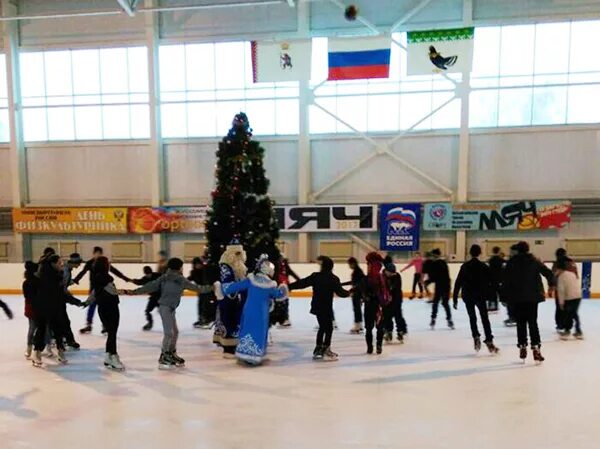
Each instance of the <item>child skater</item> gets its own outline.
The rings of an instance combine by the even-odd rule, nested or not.
[[[394,263],[390,260],[385,263],[383,272],[386,283],[386,287],[389,293],[390,301],[384,310],[385,326],[386,335],[385,336],[386,341],[391,342],[394,326],[394,320],[396,325],[397,339],[400,343],[404,343],[404,337],[407,333],[407,325],[403,315],[402,305],[403,301],[402,278],[398,272]]]
[[[564,248],[558,248],[555,253],[556,259],[553,263],[552,267],[552,271],[555,275],[555,279],[558,274],[562,270],[558,267],[559,263],[567,265],[567,269],[572,272],[578,277],[578,272],[577,267],[575,263],[572,259],[568,257],[567,252]],[[565,322],[563,314],[563,309],[560,304],[558,297],[555,294],[555,318],[556,332],[560,335],[564,329],[562,326]]]
[[[363,321],[362,304],[363,300],[362,295],[362,285],[365,275],[356,258],[350,257],[347,262],[349,267],[352,271],[351,280],[342,284],[343,286],[350,285],[352,286],[352,301],[354,317],[354,324],[350,332],[352,334],[360,334],[363,330]]]
[[[517,324],[517,330],[518,346],[520,351],[519,356],[524,361],[527,357],[527,339],[528,329],[534,361],[540,363],[545,360],[541,353],[541,341],[538,324],[538,303],[545,301],[545,294],[541,276],[546,277],[551,293],[554,287],[554,278],[551,270],[529,252],[529,246],[527,242],[520,242],[515,246],[516,254],[507,262],[505,274],[505,289],[507,298],[512,304]]]
[[[381,354],[383,349],[384,327],[384,322],[383,309],[390,301],[389,295],[385,284],[385,280],[382,273],[383,259],[379,253],[375,252],[371,252],[366,256],[367,266],[367,274],[363,281],[362,290],[364,300],[365,336],[367,347],[367,354],[373,354],[373,328],[376,327],[376,348],[377,354]]]
[[[25,316],[28,320],[27,348],[25,354],[25,356],[28,360],[31,359],[33,349],[34,339],[36,328],[33,309],[33,303],[35,302],[39,287],[39,279],[36,275],[38,268],[38,264],[28,260],[25,265],[24,281],[22,287],[23,294],[25,299]]]
[[[281,254],[275,266],[274,280],[280,285],[289,285],[291,276],[296,281],[300,279],[290,266],[288,260]],[[279,327],[283,328],[287,328],[291,326],[289,311],[289,298],[283,298],[283,299],[275,303],[273,312],[271,314],[271,324],[279,324]]]
[[[435,249],[431,252],[432,260],[428,267],[428,278],[426,285],[434,282],[435,285],[430,326],[432,330],[434,330],[440,301],[446,313],[447,324],[450,329],[454,329],[454,324],[452,320],[452,316],[449,303],[450,287],[451,280],[450,279],[448,264],[441,256],[441,250]]]
[[[333,299],[334,293],[340,297],[345,298],[350,296],[350,292],[344,289],[341,285],[339,278],[333,274],[334,263],[332,259],[326,256],[319,256],[317,260],[321,271],[313,273],[308,277],[295,282],[289,285],[289,291],[312,287],[313,291],[310,313],[316,315],[319,325],[316,341],[316,346],[313,353],[313,360],[337,361],[339,356],[331,350],[331,345],[333,330]]]
[[[407,270],[412,267],[414,267],[414,273],[413,278],[412,291],[409,299],[413,299],[417,296],[416,291],[417,285],[419,289],[419,299],[423,298],[424,289],[423,268],[424,260],[420,252],[417,252],[413,258],[401,271],[401,273]]]
[[[161,295],[158,302],[159,306],[159,311],[163,326],[163,335],[162,350],[159,359],[159,369],[166,370],[185,365],[185,360],[177,355],[177,345],[179,332],[176,317],[176,311],[180,303],[184,290],[188,290],[199,292],[200,288],[194,283],[186,279],[183,274],[183,261],[178,258],[170,258],[167,264],[167,272],[159,278],[135,290],[127,292],[129,294],[138,295],[160,291]]]
[[[105,353],[104,367],[118,371],[122,371],[126,368],[121,361],[117,351],[117,334],[120,323],[119,298],[119,292],[114,283],[114,278],[110,275],[111,271],[111,267],[108,258],[100,256],[95,260],[92,277],[90,281],[94,288],[91,295],[86,304],[93,304],[97,305],[98,313],[107,336],[105,348]]]
[[[577,339],[582,340],[583,338],[578,312],[582,297],[581,282],[577,275],[572,269],[572,262],[566,255],[559,258],[556,263],[556,267],[555,276],[557,284],[557,290],[556,294],[561,310],[562,323],[560,337],[563,340],[568,340],[574,324],[576,332],[572,335]]]
[[[160,291],[150,293],[147,305],[145,309],[146,324],[142,328],[143,331],[148,331],[152,330],[153,326],[153,322],[152,311],[158,307],[158,301],[160,297]],[[138,279],[131,280],[135,285],[142,286],[159,278],[163,274],[159,272],[154,272],[150,266],[144,266],[143,269],[144,276]]]
[[[458,298],[461,291],[463,300],[469,317],[474,346],[475,351],[479,352],[481,348],[481,341],[477,321],[476,309],[478,308],[485,335],[484,341],[490,353],[495,354],[500,350],[494,345],[492,332],[487,309],[487,299],[493,290],[493,281],[490,268],[484,263],[479,260],[482,251],[479,245],[473,244],[470,249],[471,260],[462,265],[454,286],[453,300],[454,308],[457,309],[458,305]]]
[[[65,301],[81,306],[82,302],[73,297],[63,285],[63,263],[59,255],[53,254],[43,260],[38,271],[39,283],[35,299],[32,303],[36,330],[34,338],[34,354],[32,362],[35,367],[42,367],[41,354],[47,342],[49,330],[56,340],[57,354],[57,361],[62,364],[67,363],[64,344],[65,330],[64,313]]]
[[[240,324],[239,341],[235,353],[238,360],[251,365],[258,365],[262,363],[267,353],[267,344],[270,321],[269,310],[272,300],[284,300],[287,296],[287,286],[283,283],[278,288],[276,282],[272,280],[275,272],[275,267],[268,259],[268,255],[262,255],[258,260],[255,271],[244,280],[222,285],[224,295],[232,295],[244,290],[248,292],[247,299],[243,308]]]
[[[220,276],[218,266],[211,263],[208,257],[205,255],[201,257],[195,257],[192,262],[192,269],[187,279],[192,281],[200,287],[200,292],[198,295],[198,319],[192,326],[197,329],[210,329],[214,324],[216,317],[217,300],[214,291],[214,283],[218,281]]]
[[[73,279],[73,284],[79,284],[80,280],[84,277],[87,272],[90,272],[90,294],[94,289],[93,281],[95,277],[95,263],[99,257],[103,257],[103,248],[96,246],[93,250],[93,257],[85,263],[84,267],[80,273]],[[96,303],[94,302],[89,306],[86,318],[86,325],[79,332],[82,334],[87,334],[92,332],[93,320],[96,308]],[[112,265],[110,265],[110,272],[121,279],[127,282],[131,282],[131,280]],[[104,334],[105,329],[104,328],[102,334]]]

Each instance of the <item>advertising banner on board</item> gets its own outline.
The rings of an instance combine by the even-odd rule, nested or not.
[[[380,207],[380,249],[387,251],[416,251],[419,249],[421,204],[382,204]]]
[[[205,221],[208,209],[208,206],[200,206],[198,207],[145,207],[129,208],[128,221],[128,228],[130,233],[139,234],[166,233],[201,233],[205,232]]]
[[[572,205],[570,201],[526,201],[495,203],[473,203],[465,204],[433,203],[424,205],[423,229],[430,231],[456,230],[479,231],[495,230],[502,231],[523,231],[557,229],[565,227],[571,220]]]
[[[281,232],[360,232],[377,230],[377,205],[303,205],[299,206],[283,206],[274,208]]]
[[[16,208],[12,210],[13,220],[13,231],[20,233],[53,234],[127,234],[127,208],[111,208],[99,207],[97,208]]]

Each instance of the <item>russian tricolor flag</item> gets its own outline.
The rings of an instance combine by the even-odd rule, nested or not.
[[[328,44],[328,53],[329,69],[328,80],[346,80],[380,78],[389,78],[391,46],[391,39],[388,37],[364,37],[362,38],[351,38],[329,39]]]

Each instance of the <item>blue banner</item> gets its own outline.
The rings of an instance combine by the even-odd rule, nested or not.
[[[421,204],[416,204],[382,204],[380,207],[380,249],[387,251],[416,251],[419,249]]]
[[[582,272],[581,276],[582,282],[582,299],[591,299],[591,282],[592,266],[592,262],[588,261],[584,261],[582,264]]]

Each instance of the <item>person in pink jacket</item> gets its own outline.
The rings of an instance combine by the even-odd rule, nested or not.
[[[409,264],[404,267],[401,271],[402,273],[412,267],[414,267],[415,272],[413,278],[412,292],[409,299],[414,299],[416,296],[416,288],[418,284],[419,290],[419,298],[423,298],[423,294],[426,289],[424,285],[423,274],[423,268],[424,260],[420,252],[417,252]]]

